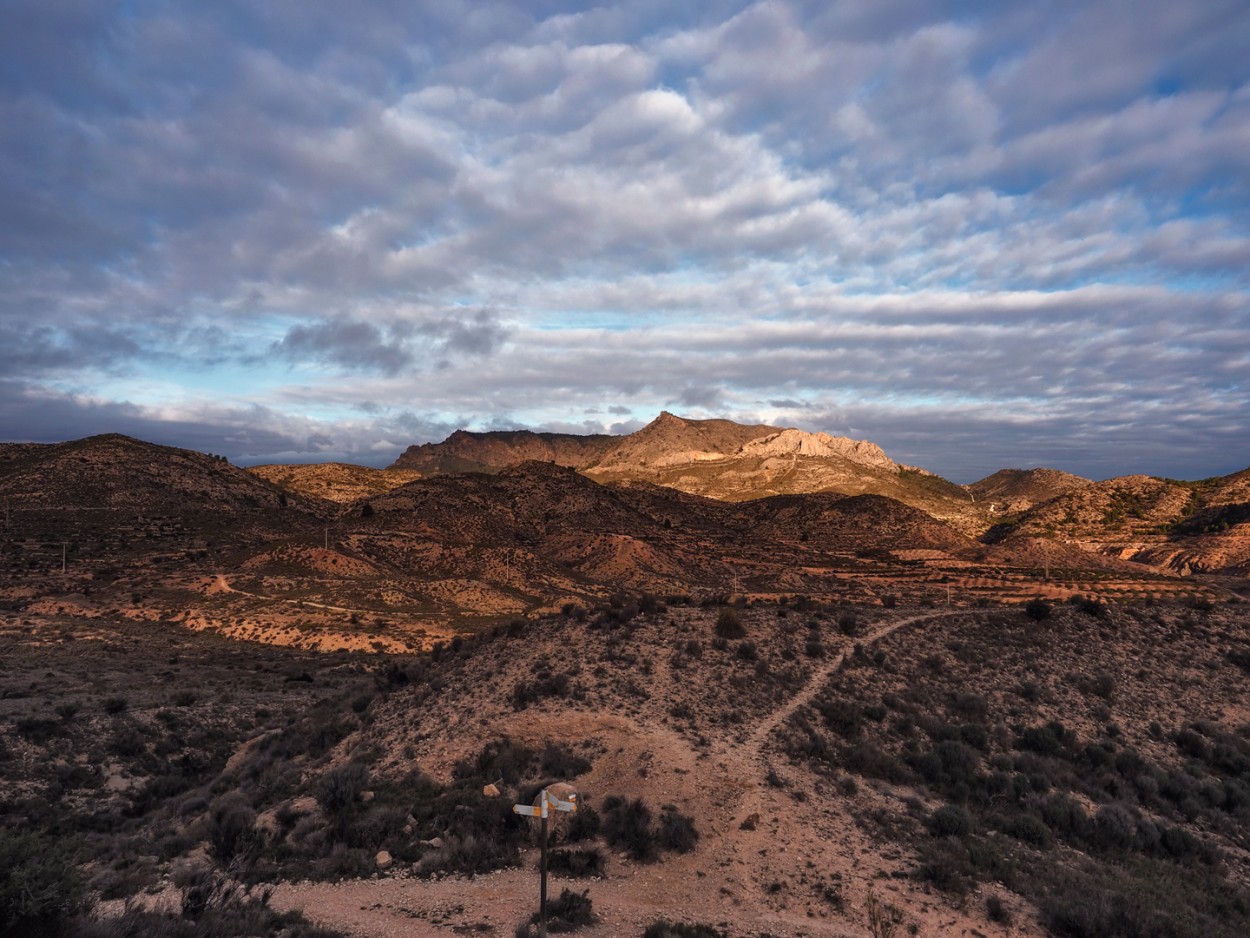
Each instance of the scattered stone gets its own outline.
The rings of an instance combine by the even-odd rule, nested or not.
[[[375,862],[379,870],[384,871],[390,869],[393,864],[393,859],[390,853],[385,850],[380,850],[375,857]]]
[[[501,793],[499,788],[494,783],[489,783],[483,787],[483,796],[491,798],[499,797]]]

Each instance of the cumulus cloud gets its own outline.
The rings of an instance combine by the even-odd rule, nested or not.
[[[351,15],[314,5],[52,3],[18,0],[0,34],[0,368],[6,378],[0,437],[132,427],[155,438],[216,440],[215,451],[311,458],[326,452],[367,454],[434,437],[458,426],[633,427],[665,406],[699,415],[768,419],[873,438],[901,459],[964,478],[1012,462],[1047,463],[1099,475],[1120,458],[1143,470],[1197,476],[1250,464],[1237,415],[1250,409],[1250,84],[1244,62],[1250,12],[1236,0],[1191,4],[1105,0],[1011,7],[912,0],[833,4],[789,0],[576,5],[359,3]],[[247,421],[270,436],[249,439]]]

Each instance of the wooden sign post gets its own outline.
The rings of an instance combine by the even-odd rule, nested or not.
[[[547,922],[546,918],[548,823],[550,810],[571,813],[577,812],[577,793],[570,793],[567,801],[558,799],[545,787],[536,799],[533,805],[514,804],[513,809],[514,813],[522,815],[541,818],[540,847],[540,899],[539,934],[540,938],[547,938]]]

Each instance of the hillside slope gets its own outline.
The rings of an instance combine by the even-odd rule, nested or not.
[[[312,498],[345,504],[385,492],[422,477],[422,473],[412,470],[394,469],[382,470],[352,464],[336,463],[316,464],[274,464],[249,467],[247,471],[287,490]]]
[[[994,534],[1005,543],[1022,538],[1050,538],[1079,546],[1086,551],[1152,565],[1184,574],[1199,573],[1239,576],[1250,574],[1250,470],[1192,483],[1138,475],[1126,476],[1078,486],[1027,511],[1019,520]]]

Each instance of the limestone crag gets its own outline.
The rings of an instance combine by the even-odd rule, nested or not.
[[[870,442],[832,436],[822,432],[811,433],[791,428],[746,443],[740,450],[742,456],[772,456],[795,455],[826,458],[835,457],[870,466],[886,469],[896,469],[896,465],[879,446]]]

